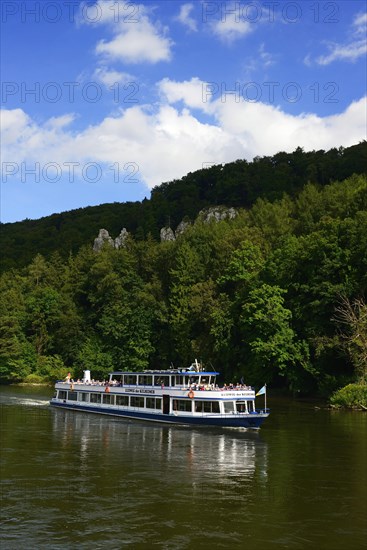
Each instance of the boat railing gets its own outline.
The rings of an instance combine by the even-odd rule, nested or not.
[[[108,386],[111,388],[119,388],[123,387],[126,388],[159,389],[189,391],[191,390],[195,392],[207,391],[214,392],[235,392],[239,391],[244,392],[253,392],[253,387],[244,385],[231,387],[226,385],[221,387],[217,385],[213,386],[214,385],[182,385],[180,384],[168,386],[163,385],[139,384],[132,384],[112,383],[109,381],[104,381],[94,380],[88,381],[69,379],[71,380],[58,380],[56,384],[62,384],[69,386],[70,384],[91,387],[104,387]]]

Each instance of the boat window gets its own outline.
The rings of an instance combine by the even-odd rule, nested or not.
[[[129,396],[121,395],[117,395],[116,398],[116,405],[119,406],[129,406]]]
[[[150,375],[139,375],[138,380],[138,384],[141,385],[147,385],[151,386],[152,384],[152,376]]]
[[[247,411],[246,401],[241,400],[243,401],[238,400],[236,403],[237,412],[242,413],[246,413]]]
[[[176,385],[183,385],[184,383],[184,377],[182,376],[176,376]]]
[[[181,399],[174,399],[173,402],[173,409],[174,411],[178,411],[191,412],[192,410],[192,401]]]
[[[252,401],[248,401],[248,410],[249,412],[253,412],[255,411],[254,402]]]
[[[161,386],[163,385],[167,387],[170,385],[170,377],[168,376],[158,375],[160,376],[154,376],[154,386]]]
[[[219,407],[219,402],[217,401],[205,401],[195,400],[195,412],[202,413],[202,412],[209,413],[218,413],[220,412]]]
[[[90,402],[93,403],[101,403],[101,394],[99,393],[91,393],[90,396]]]
[[[106,404],[114,404],[114,396],[108,394],[104,394],[103,397],[103,403]]]
[[[68,394],[68,400],[72,401],[76,401],[78,400],[78,396],[77,392],[73,391],[69,391]]]
[[[160,410],[162,406],[161,401],[162,401],[161,398],[157,398],[147,397],[146,400],[146,408],[155,409],[156,409]]]
[[[144,397],[138,396],[131,396],[130,402],[131,406],[132,407],[136,407],[140,408],[144,407]]]
[[[198,384],[199,382],[199,376],[190,376],[188,382],[188,384]]]
[[[233,413],[234,411],[234,403],[231,401],[225,401],[224,404],[224,412],[227,413]]]
[[[84,402],[88,402],[89,400],[89,394],[84,392],[83,392],[79,394],[80,396],[80,400]]]
[[[111,375],[110,378],[110,382],[115,383],[113,384],[118,385],[122,383],[122,375]]]
[[[61,399],[66,399],[67,397],[67,392],[64,390],[58,390],[58,398]]]
[[[136,385],[137,381],[137,376],[135,375],[130,374],[126,374],[125,376],[124,374],[124,384],[127,385]]]

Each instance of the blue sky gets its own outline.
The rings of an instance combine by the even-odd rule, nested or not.
[[[366,138],[366,4],[365,0],[284,2],[280,1],[205,1],[183,2],[176,0],[132,2],[113,0],[86,1],[70,0],[36,1],[4,0],[1,4],[2,130],[1,221],[9,222],[42,216],[75,208],[115,201],[142,200],[154,186],[205,166],[293,150],[298,146],[310,150],[352,145]]]

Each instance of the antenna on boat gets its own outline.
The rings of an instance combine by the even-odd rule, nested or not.
[[[195,361],[195,367],[197,372],[199,372],[203,369],[201,369],[201,365],[197,360],[196,358]]]

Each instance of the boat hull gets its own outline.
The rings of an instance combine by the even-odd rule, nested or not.
[[[254,429],[258,429],[264,421],[269,415],[269,413],[259,413],[210,416],[181,416],[173,414],[164,414],[160,413],[152,414],[127,410],[121,410],[104,407],[92,407],[87,405],[75,403],[71,404],[57,401],[51,401],[50,404],[56,408],[100,414],[125,418],[129,419],[154,422],[179,425],[208,426]]]

